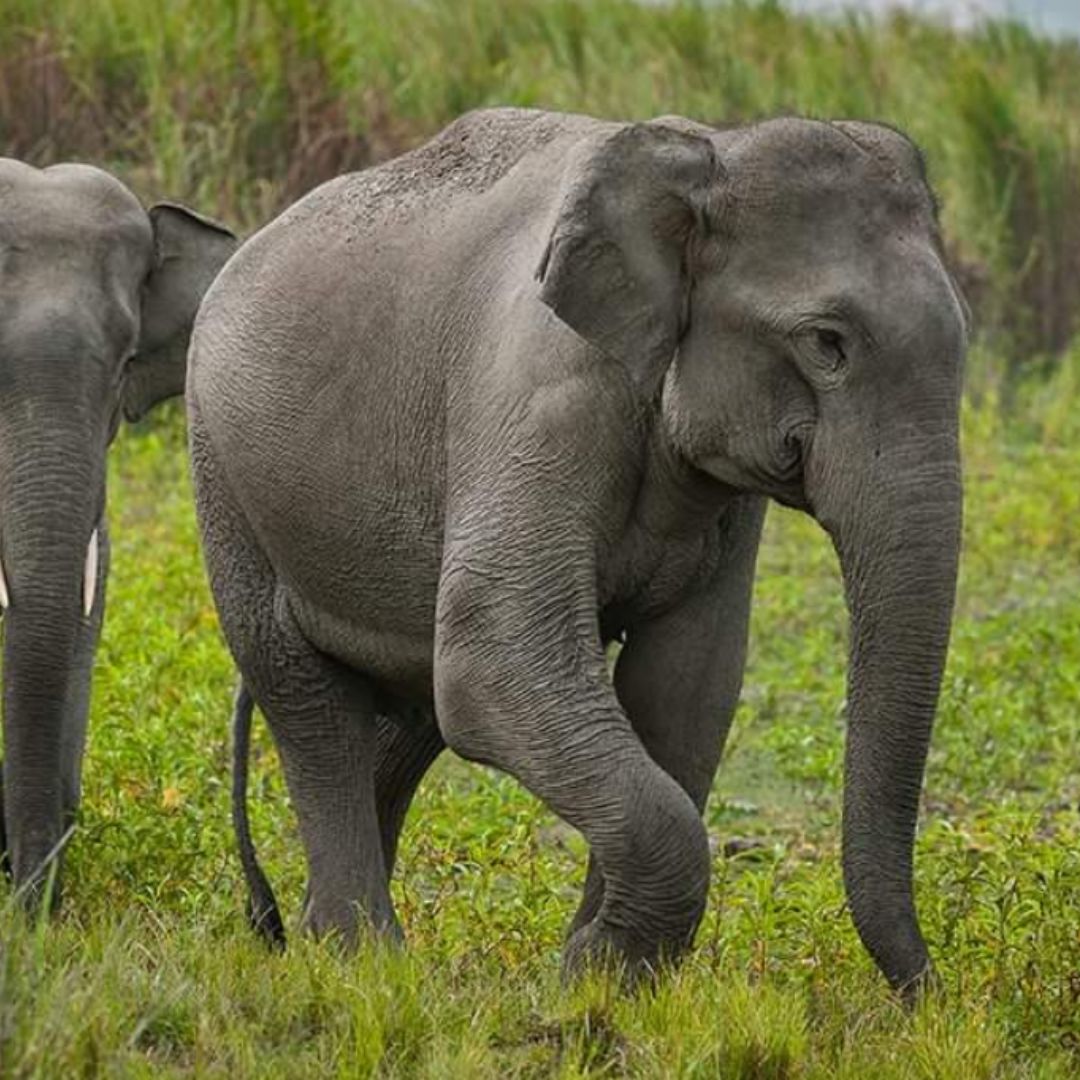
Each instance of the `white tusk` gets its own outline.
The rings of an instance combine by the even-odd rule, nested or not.
[[[97,583],[99,559],[99,548],[98,531],[96,527],[90,538],[87,550],[84,571],[83,594],[83,608],[84,616],[89,618],[93,609]]]
[[[10,606],[10,599],[8,591],[7,584],[4,573],[2,561],[0,561],[0,614]]]

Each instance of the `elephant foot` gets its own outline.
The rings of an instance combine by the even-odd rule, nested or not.
[[[316,901],[308,901],[301,922],[302,931],[320,939],[335,938],[349,952],[355,951],[362,939],[368,938],[379,943],[399,947],[404,946],[404,934],[393,910],[379,910],[371,915],[360,901],[343,903],[321,904]]]
[[[62,868],[60,856],[56,854],[39,862],[36,868],[31,873],[19,872],[13,862],[7,872],[14,886],[13,898],[27,915],[34,917],[41,915],[55,916],[60,909],[62,898]]]
[[[896,991],[904,1007],[912,1012],[922,1000],[931,998],[944,994],[944,988],[940,977],[931,965],[928,965],[916,976],[900,986],[896,987]]]
[[[564,982],[574,981],[590,972],[604,972],[615,978],[625,990],[632,991],[654,982],[658,974],[677,963],[689,945],[689,941],[663,943],[654,938],[647,940],[640,935],[623,927],[613,926],[598,916],[590,922],[573,931],[568,938],[564,949],[562,973]]]

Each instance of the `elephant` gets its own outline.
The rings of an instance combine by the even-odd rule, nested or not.
[[[253,704],[267,717],[299,823],[309,873],[303,928],[355,943],[362,928],[394,941],[401,935],[388,888],[404,813],[423,774],[442,748],[509,773],[584,836],[591,850],[582,900],[564,945],[564,973],[610,964],[632,982],[676,961],[691,944],[706,904],[712,860],[702,815],[741,688],[756,554],[769,498],[814,516],[837,550],[850,617],[842,868],[851,914],[867,950],[894,988],[913,996],[933,973],[913,900],[913,847],[921,785],[950,633],[960,546],[962,483],[958,430],[968,311],[947,267],[922,154],[904,134],[879,123],[781,118],[724,130],[674,116],[633,123],[504,107],[467,114],[410,154],[318,187],[240,248],[209,291],[193,332],[188,375],[189,444],[204,556],[224,635],[243,681],[234,714],[237,756],[246,755]],[[234,812],[255,921],[271,940],[281,935],[280,910],[256,860],[246,819],[246,761],[234,761]],[[607,645],[622,645],[610,676]]]
[[[123,417],[137,421],[158,401],[183,393],[187,346],[195,313],[207,286],[238,244],[229,230],[177,204],[162,202],[146,210],[124,183],[94,166],[67,163],[40,169],[14,159],[0,158],[0,607],[4,630],[3,697],[4,762],[0,846],[19,895],[34,909],[48,894],[52,908],[59,902],[60,854],[79,803],[93,660],[102,625],[109,560],[106,502],[106,454]]]

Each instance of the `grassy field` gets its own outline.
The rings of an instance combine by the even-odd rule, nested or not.
[[[655,991],[625,998],[600,981],[566,990],[558,982],[559,947],[585,872],[583,843],[509,779],[444,756],[423,785],[406,828],[395,895],[410,947],[400,955],[369,948],[352,958],[294,936],[284,957],[269,957],[249,936],[227,811],[228,716],[233,677],[201,570],[178,405],[121,436],[110,458],[114,567],[96,683],[83,815],[70,851],[65,912],[54,925],[28,925],[0,893],[0,1076],[14,1076],[839,1077],[1066,1077],[1080,1074],[1080,398],[1080,347],[1066,345],[1080,299],[1080,48],[998,24],[961,38],[920,20],[811,22],[767,4],[636,6],[626,0],[478,0],[413,2],[146,0],[6,0],[0,12],[0,150],[42,161],[78,155],[111,164],[146,197],[171,193],[251,227],[326,174],[388,156],[472,105],[505,101],[637,116],[676,110],[711,119],[791,110],[886,117],[907,125],[925,144],[945,201],[945,224],[983,317],[965,418],[966,544],[953,645],[928,775],[917,860],[918,900],[944,991],[908,1016],[896,1004],[858,942],[843,904],[838,854],[846,618],[834,555],[815,523],[793,512],[771,510],[756,592],[751,652],[743,699],[707,816],[715,854],[709,910],[691,959]],[[298,913],[304,861],[276,758],[262,723],[257,724],[251,810],[260,851],[288,914]]]
[[[968,491],[966,550],[954,643],[928,777],[917,866],[919,901],[945,992],[909,1017],[893,1001],[859,945],[844,908],[837,861],[845,621],[834,556],[814,522],[774,509],[762,555],[745,693],[707,818],[716,854],[709,912],[691,960],[656,992],[625,999],[600,982],[564,992],[558,982],[558,949],[584,874],[583,844],[512,781],[445,756],[424,784],[407,826],[395,894],[411,946],[403,956],[370,949],[354,959],[295,937],[285,957],[269,957],[248,936],[227,817],[227,721],[232,675],[202,575],[185,466],[182,417],[175,406],[142,430],[124,433],[111,459],[115,557],[109,618],[98,671],[83,820],[71,850],[68,903],[58,925],[29,926],[8,908],[0,918],[0,1074],[7,1076],[505,1076],[956,1077],[1066,1077],[1080,1071],[1080,531],[1080,434],[1076,412],[1061,407],[1080,371],[1080,353],[1063,364],[1056,383],[1022,401],[1007,425],[994,401],[969,409],[965,420]],[[272,876],[294,917],[304,885],[300,845],[272,748],[260,723],[253,788],[254,826]]]

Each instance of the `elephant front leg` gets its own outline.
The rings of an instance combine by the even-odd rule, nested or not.
[[[719,559],[715,570],[674,608],[631,626],[615,667],[614,683],[617,696],[650,757],[685,790],[699,811],[703,813],[739,699],[745,663],[755,565],[766,507],[765,500],[747,495],[729,505],[719,525]],[[594,919],[604,900],[605,882],[596,858],[590,856],[582,901],[569,928],[570,938]]]
[[[706,833],[696,807],[683,788],[649,757],[621,708],[606,674],[593,600],[587,588],[573,592],[573,573],[541,571],[547,593],[531,580],[503,590],[470,559],[467,568],[447,570],[438,603],[435,685],[439,725],[449,746],[464,757],[494,765],[510,773],[587,838],[607,886],[596,916],[568,941],[563,964],[569,974],[594,963],[616,963],[632,979],[678,957],[691,942],[704,910],[710,864]]]

